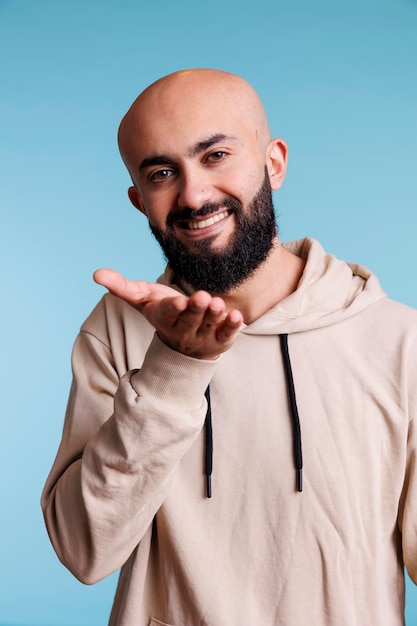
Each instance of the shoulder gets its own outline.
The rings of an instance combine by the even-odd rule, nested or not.
[[[372,344],[375,351],[384,354],[390,354],[397,359],[402,355],[415,361],[417,356],[417,310],[411,307],[388,298],[384,298],[370,306],[359,317],[358,322],[361,328],[364,343]]]
[[[375,310],[385,317],[390,321],[392,326],[401,330],[417,331],[417,310],[405,304],[388,298],[384,298],[375,304]]]

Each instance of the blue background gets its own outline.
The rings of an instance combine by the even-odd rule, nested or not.
[[[367,265],[375,271],[390,296],[417,307],[416,281],[417,49],[417,0],[300,0],[180,1],[86,0],[0,0],[0,100],[1,316],[0,529],[0,625],[97,626],[106,624],[115,584],[115,576],[91,588],[79,584],[58,561],[47,539],[39,506],[40,493],[58,446],[70,380],[70,353],[77,329],[103,292],[90,278],[96,267],[113,267],[133,278],[154,279],[162,270],[163,260],[142,216],[129,205],[126,193],[129,180],[118,155],[115,138],[119,120],[141,89],[160,76],[183,67],[216,67],[241,74],[255,86],[264,101],[274,136],[283,136],[289,144],[289,171],[284,187],[274,196],[283,240],[313,235],[330,251],[350,261]],[[408,584],[407,625],[417,626],[417,590]]]

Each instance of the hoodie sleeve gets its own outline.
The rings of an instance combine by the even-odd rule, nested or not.
[[[405,479],[399,510],[399,525],[402,536],[403,560],[408,573],[413,582],[417,585],[417,422],[417,338],[411,344],[408,351],[409,355],[406,371],[406,385],[408,417],[409,417],[407,440]]]
[[[417,435],[415,419],[412,419],[410,423],[407,449],[407,471],[405,484],[400,512],[400,527],[402,534],[403,556],[405,566],[410,577],[416,585],[417,583],[417,465],[416,461],[417,449]]]
[[[206,408],[204,392],[212,376],[216,362],[193,359],[170,349],[155,336],[147,352],[140,370],[130,370],[119,379],[109,347],[89,333],[81,332],[73,349],[73,381],[68,404],[61,444],[42,495],[42,506],[49,535],[60,560],[81,581],[88,584],[96,582],[121,567],[141,540],[168,492],[171,478],[180,460],[196,439],[203,426]]]

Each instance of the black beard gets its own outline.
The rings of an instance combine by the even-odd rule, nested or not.
[[[158,228],[150,225],[151,230],[160,245],[169,264],[176,274],[196,290],[204,290],[215,296],[228,293],[246,281],[266,259],[270,252],[277,234],[271,188],[267,171],[262,185],[243,213],[241,202],[230,196],[220,203],[206,203],[197,211],[186,208],[167,219],[167,229],[165,234]],[[236,229],[229,243],[221,250],[213,250],[211,244],[215,237],[210,237],[194,242],[195,250],[191,251],[185,247],[175,234],[173,225],[179,218],[190,219],[216,212],[222,208],[231,209],[236,217]]]

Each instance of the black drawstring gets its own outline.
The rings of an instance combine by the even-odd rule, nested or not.
[[[301,430],[299,416],[297,407],[294,383],[289,353],[288,346],[288,335],[283,333],[280,337],[281,347],[287,384],[293,431],[294,455],[296,470],[296,485],[299,492],[303,491],[302,477],[303,461],[302,457]],[[213,438],[211,409],[210,388],[206,388],[205,395],[207,402],[207,410],[205,420],[205,463],[206,485],[206,492],[207,498],[211,498],[212,494],[211,480],[213,465]]]
[[[210,389],[208,386],[205,392],[205,396],[207,401],[207,409],[205,421],[205,434],[206,438],[205,451],[205,462],[206,484],[206,490],[207,498],[211,498],[212,493],[211,486],[211,479],[213,464],[213,444],[212,421],[211,410]]]
[[[283,359],[287,382],[293,429],[294,454],[296,470],[296,479],[297,489],[300,493],[303,489],[302,480],[302,471],[303,465],[301,439],[301,432],[299,416],[297,407],[294,383],[288,347],[288,334],[281,334],[280,339]]]

